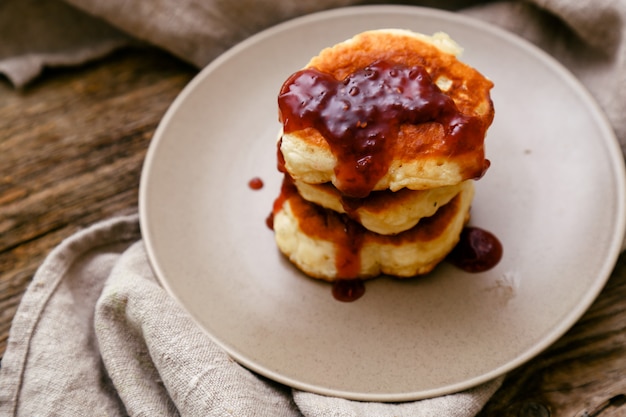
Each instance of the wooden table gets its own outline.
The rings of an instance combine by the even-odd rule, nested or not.
[[[150,50],[128,50],[82,68],[48,71],[34,84],[22,91],[15,91],[6,80],[0,79],[0,356],[5,352],[12,317],[35,271],[49,251],[64,238],[97,221],[118,214],[136,212],[139,177],[143,159],[156,126],[173,99],[197,71],[164,53]],[[617,271],[593,306],[571,330],[543,354],[509,374],[503,385],[479,416],[510,416],[523,417],[540,416],[605,417],[626,415],[626,259],[620,259]]]

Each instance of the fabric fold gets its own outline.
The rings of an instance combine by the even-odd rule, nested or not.
[[[114,51],[132,45],[140,45],[138,41],[102,20],[89,15],[59,0],[3,0],[0,5],[0,73],[4,74],[16,88],[22,88],[37,78],[45,68],[76,66],[108,55]]]
[[[287,388],[268,382],[237,364],[209,338],[154,280],[142,243],[138,241],[124,253],[108,278],[96,307],[95,331],[105,366],[117,392],[131,415],[245,416],[250,415],[295,416],[297,412]]]
[[[467,15],[493,24],[516,34],[537,46],[558,61],[580,80],[606,114],[615,132],[623,152],[626,152],[626,40],[626,29],[623,24],[626,20],[626,3],[608,1],[535,0],[527,2],[504,1],[482,5],[463,11]],[[532,80],[526,80],[520,73],[520,82],[528,84],[528,88],[532,88]]]
[[[94,305],[100,295],[106,277],[131,240],[137,239],[140,232],[135,218],[121,218],[103,223],[82,231],[67,239],[54,249],[37,271],[22,300],[12,323],[7,349],[0,370],[0,415],[119,415],[123,408],[121,402],[111,395],[114,390],[109,381],[101,360],[93,329]]]
[[[428,400],[391,404],[351,401],[298,391],[266,379],[241,366],[227,355],[158,284],[149,263],[139,232],[138,216],[134,215],[103,221],[67,239],[50,254],[36,274],[21,303],[11,331],[9,346],[0,369],[0,415],[33,416],[61,415],[68,416],[100,415],[113,416],[137,415],[154,416],[237,416],[308,417],[373,415],[382,416],[474,416],[503,382],[500,378],[464,392]]]

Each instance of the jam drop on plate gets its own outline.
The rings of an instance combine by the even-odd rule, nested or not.
[[[248,183],[249,188],[255,190],[260,190],[264,185],[264,184],[261,178],[257,177],[253,177]]]
[[[334,282],[332,288],[332,293],[334,298],[339,301],[346,302],[351,302],[356,300],[363,296],[365,292],[365,286],[363,281],[359,279],[341,279]]]
[[[503,249],[502,245],[495,235],[487,231],[477,227],[465,227],[461,234],[459,242],[448,256],[448,260],[454,265],[468,272],[482,272],[491,269],[502,259]]]

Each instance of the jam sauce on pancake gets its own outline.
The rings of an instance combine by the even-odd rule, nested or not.
[[[338,180],[337,188],[348,197],[363,198],[371,192],[378,181],[387,171],[394,154],[395,140],[402,124],[417,125],[427,123],[437,123],[443,127],[444,136],[429,153],[436,153],[449,157],[467,152],[482,144],[486,129],[479,118],[461,113],[451,98],[439,89],[424,67],[393,64],[386,61],[378,61],[349,75],[344,80],[336,80],[333,75],[311,68],[306,68],[295,73],[284,83],[278,97],[281,122],[285,133],[311,128],[320,132],[329,145],[338,162],[335,168],[335,174]],[[481,172],[475,173],[475,177],[481,177],[489,164],[485,164]]]
[[[502,256],[502,246],[495,236],[481,229],[467,226],[474,189],[470,180],[481,178],[491,163],[485,157],[483,141],[495,114],[489,92],[494,84],[477,71],[457,59],[462,49],[442,32],[431,37],[397,29],[384,29],[364,32],[321,52],[302,69],[291,75],[283,84],[278,95],[279,120],[282,125],[282,134],[277,143],[277,168],[284,175],[281,191],[266,222],[275,232],[279,249],[309,276],[333,282],[333,296],[340,301],[353,301],[365,294],[364,280],[381,273],[402,277],[426,274],[443,258],[470,272],[484,271],[496,265]],[[393,205],[410,207],[402,221],[416,213],[418,217],[407,222],[395,221]],[[314,191],[302,185],[318,187]],[[331,201],[324,193],[332,192]]]
[[[268,227],[273,228],[273,216],[280,210],[288,199],[291,209],[298,222],[299,227],[305,235],[325,241],[333,242],[337,253],[336,259],[337,279],[354,279],[359,277],[361,263],[360,259],[361,249],[366,239],[375,240],[382,244],[401,245],[406,242],[417,241],[432,241],[440,235],[458,212],[460,203],[460,196],[456,196],[447,204],[441,207],[433,216],[422,219],[415,227],[393,236],[377,234],[366,230],[362,225],[351,219],[345,214],[341,214],[309,202],[299,197],[297,189],[289,176],[285,175],[283,181],[280,194],[274,203],[272,212],[267,220]]]

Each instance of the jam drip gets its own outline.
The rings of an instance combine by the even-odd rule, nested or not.
[[[333,283],[332,289],[332,293],[334,298],[339,301],[346,302],[352,302],[358,299],[364,295],[365,291],[365,285],[363,281],[359,279],[352,279],[350,280],[338,280]]]
[[[503,254],[503,248],[501,243],[495,235],[483,229],[476,227],[465,227],[460,236],[460,240],[453,250],[448,256],[448,260],[457,267],[471,273],[482,272],[490,269],[497,265],[501,259]]]
[[[336,260],[337,276],[343,279],[353,279],[359,276],[361,266],[360,255],[365,236],[365,230],[362,225],[354,221],[344,214],[339,214],[320,206],[304,202],[300,199],[294,199],[291,203],[291,208],[298,221],[298,225],[306,235],[334,242],[337,253]],[[281,210],[286,201],[298,193],[291,177],[286,174],[283,178],[280,194],[275,200],[271,214],[266,219],[266,225],[273,230],[274,215]],[[319,223],[313,219],[322,219]]]
[[[278,98],[280,117],[285,134],[307,128],[316,128],[327,141],[338,161],[334,171],[338,181],[337,188],[348,197],[362,198],[367,196],[387,171],[392,160],[394,143],[402,124],[441,123],[445,133],[444,143],[437,145],[449,156],[469,150],[478,139],[483,140],[485,131],[479,119],[460,113],[453,100],[440,90],[423,67],[394,64],[384,61],[377,61],[341,80],[314,68],[309,68],[296,72],[283,85]]]
[[[253,177],[255,178],[250,179],[248,183],[249,188],[253,190],[259,190],[264,187],[264,183],[262,179],[258,177]]]
[[[288,174],[284,174],[283,180],[279,196],[274,201],[272,210],[269,215],[266,219],[266,224],[269,229],[274,230],[274,217],[277,212],[281,210],[285,202],[292,196],[298,192],[291,178]]]

